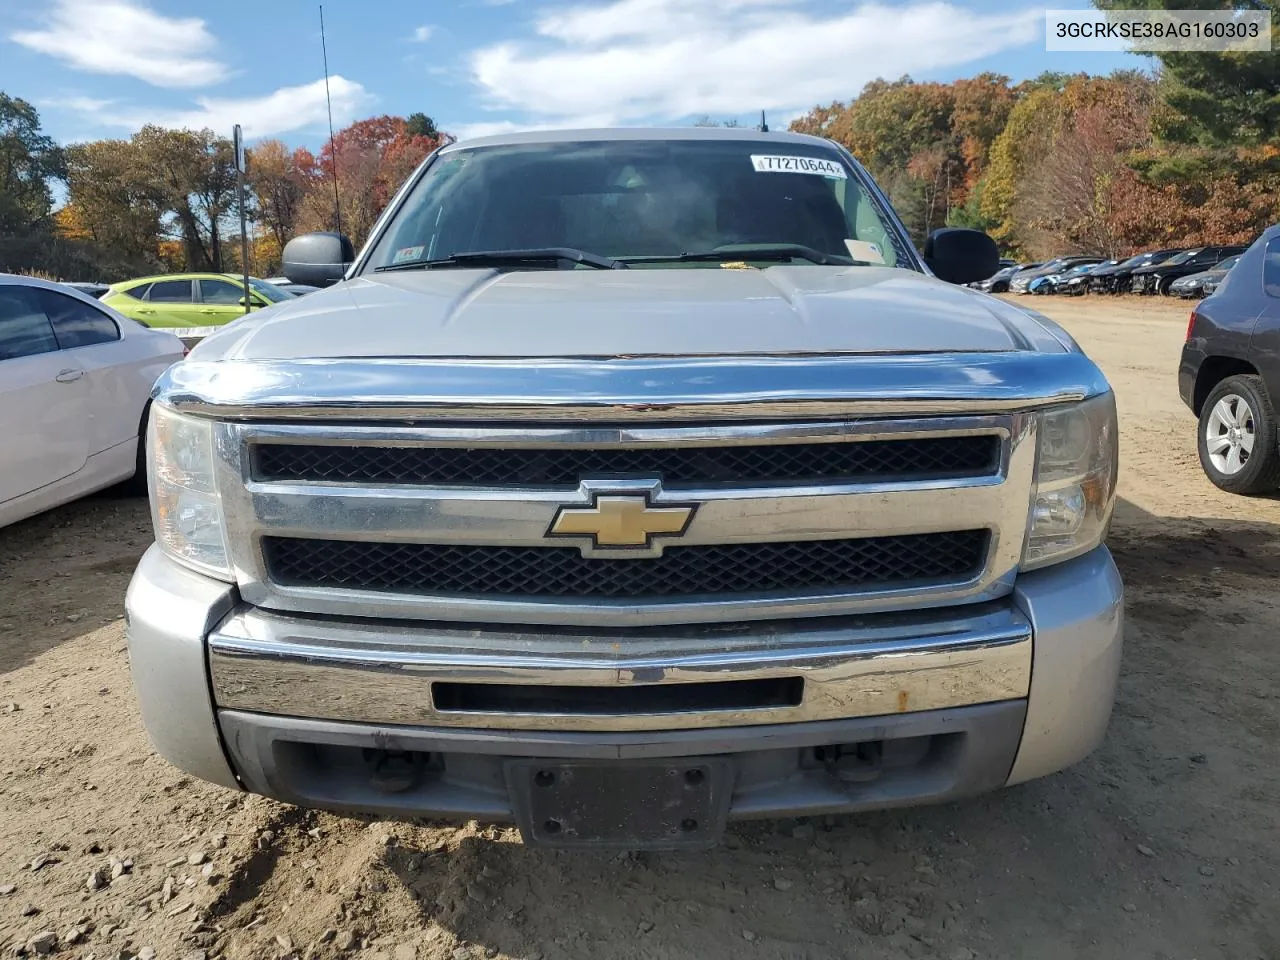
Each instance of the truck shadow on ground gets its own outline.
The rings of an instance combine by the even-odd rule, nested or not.
[[[762,956],[845,957],[850,942],[875,943],[888,950],[880,956],[911,956],[921,937],[939,947],[977,941],[959,906],[941,887],[932,856],[968,849],[955,830],[954,810],[983,807],[983,800],[927,812],[870,814],[857,818],[833,818],[830,822],[774,821],[731,825],[722,847],[700,853],[601,853],[540,850],[480,837],[467,837],[449,854],[425,855],[408,847],[387,851],[386,865],[420,906],[422,923],[439,923],[485,955],[564,957],[725,957],[747,952]]]
[[[1280,502],[1276,506],[1276,520],[1272,522],[1235,519],[1157,516],[1122,498],[1117,505],[1108,544],[1128,586],[1156,586],[1169,583],[1171,578],[1219,573],[1253,577],[1280,578]]]

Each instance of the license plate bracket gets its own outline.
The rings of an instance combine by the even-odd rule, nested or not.
[[[627,849],[707,848],[715,845],[723,835],[733,783],[733,765],[727,758],[684,758],[662,760],[567,762],[552,760],[517,760],[506,763],[505,772],[510,798],[524,841],[528,845],[565,848],[580,847]]]

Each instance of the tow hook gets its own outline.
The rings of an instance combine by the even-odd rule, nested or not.
[[[364,751],[366,761],[372,769],[371,784],[378,789],[390,793],[398,793],[411,789],[420,782],[430,754],[413,751],[391,751],[378,749]]]
[[[864,783],[874,781],[881,775],[883,751],[881,741],[873,741],[864,743],[824,746],[817,749],[817,757],[824,765],[829,774],[846,783]]]

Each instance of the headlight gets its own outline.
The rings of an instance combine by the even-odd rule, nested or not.
[[[1076,557],[1103,543],[1114,507],[1118,457],[1117,420],[1113,393],[1108,392],[1076,405],[1044,411],[1039,415],[1037,464],[1028,533],[1023,559],[1023,569],[1034,569]]]
[[[214,477],[213,424],[209,421],[181,415],[157,403],[152,406],[147,438],[149,459],[148,474],[154,531],[157,542],[170,557],[201,572],[226,580],[234,580],[227,553],[221,504]]]

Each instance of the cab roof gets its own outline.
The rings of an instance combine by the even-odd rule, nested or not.
[[[621,141],[740,141],[779,144],[787,143],[830,147],[832,143],[824,138],[782,130],[764,132],[755,128],[737,127],[690,127],[665,128],[597,128],[511,132],[459,141],[442,149],[442,154],[460,149],[485,146],[572,142]]]

